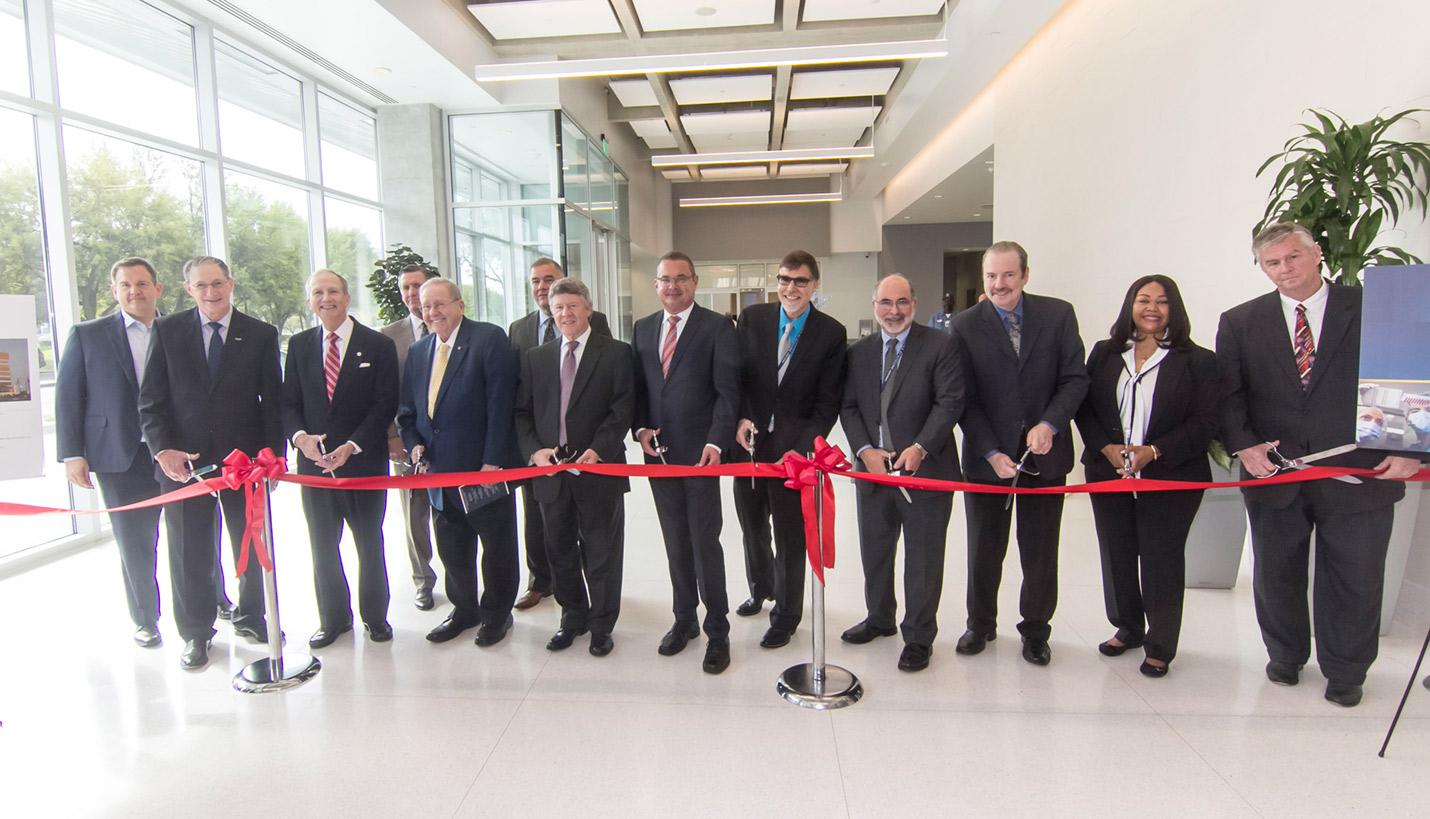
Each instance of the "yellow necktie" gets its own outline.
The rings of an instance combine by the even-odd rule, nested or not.
[[[429,382],[428,410],[429,418],[435,416],[435,408],[448,361],[450,346],[443,344],[438,344],[438,351],[437,360],[434,365]]]

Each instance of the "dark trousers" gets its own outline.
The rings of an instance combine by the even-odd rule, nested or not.
[[[576,631],[587,629],[595,635],[610,635],[619,616],[623,575],[624,529],[624,496],[583,491],[592,480],[613,480],[602,476],[572,476],[560,473],[558,494],[555,501],[540,503],[544,523],[547,547],[551,555],[555,595],[562,608],[561,629]]]
[[[1279,510],[1248,500],[1254,560],[1253,584],[1255,608],[1270,660],[1295,665],[1306,664],[1311,652],[1311,617],[1307,601],[1308,570],[1311,535],[1315,534],[1314,626],[1317,661],[1325,678],[1360,685],[1378,653],[1386,554],[1393,521],[1393,505],[1360,512],[1335,512],[1327,497],[1347,487],[1331,480],[1306,483],[1288,507]]]
[[[536,499],[529,483],[522,483],[521,490],[524,522],[523,531],[526,564],[528,571],[528,589],[546,594],[554,589],[551,565],[552,561],[546,543],[545,530],[541,505]]]
[[[470,513],[463,512],[461,500],[455,488],[443,489],[442,508],[433,515],[433,529],[438,553],[444,569],[446,594],[455,608],[453,619],[464,626],[504,624],[516,599],[519,582],[515,505],[514,498],[509,495]],[[477,568],[479,539],[481,547],[481,583],[479,587]]]
[[[1005,510],[1006,495],[969,492],[964,495],[967,524],[968,558],[967,629],[990,635],[996,632],[999,588],[1007,550],[1010,526],[1015,512],[1017,519],[1017,540],[1023,579],[1020,600],[1021,621],[1017,629],[1026,639],[1047,640],[1057,600],[1058,551],[1063,502],[1063,495],[1028,495],[1015,497],[1012,509]],[[1017,485],[1022,488],[1065,485],[1065,476],[1050,480],[1023,474]],[[997,481],[998,485],[1008,486],[1012,481]]]
[[[710,638],[727,639],[729,631],[728,606],[723,550],[720,541],[722,522],[718,477],[688,477],[682,478],[651,479],[650,484],[664,539],[673,591],[673,611],[677,623],[694,623],[697,619],[697,604],[703,601],[706,609],[704,631]]]
[[[764,553],[755,555],[746,529],[746,562],[753,596],[774,599],[774,605],[770,613],[771,627],[793,632],[802,620],[807,551],[805,542],[803,513],[799,491],[786,488],[781,478],[757,478],[755,490],[751,491],[747,479],[735,479],[737,508],[741,510],[742,524],[747,516],[757,516],[761,507],[767,510],[773,525],[774,555],[769,555],[767,546]],[[741,501],[742,492],[754,496]]]
[[[753,488],[749,479],[737,478],[734,482],[734,505],[742,531],[744,560],[751,599],[761,600],[774,598],[774,556],[772,547],[771,514],[768,491],[759,488],[759,478]]]
[[[895,557],[901,529],[905,547],[904,595],[905,611],[901,632],[905,643],[931,646],[937,633],[936,617],[941,597],[947,531],[952,505],[952,493],[909,490],[913,503],[906,502],[896,487],[861,484],[856,494],[861,556],[865,579],[865,595],[869,622],[884,629],[894,627],[896,613],[895,576]]]
[[[430,592],[435,586],[436,575],[431,566],[433,554],[430,522],[432,517],[428,491],[423,489],[416,490],[398,489],[399,501],[403,509],[407,549],[412,569],[412,578],[416,590]],[[411,474],[410,468],[400,469],[401,476]]]
[[[1202,490],[1143,492],[1134,498],[1132,493],[1091,494],[1091,501],[1100,547],[1106,612],[1119,640],[1126,644],[1144,643],[1146,657],[1170,663],[1176,654],[1182,620],[1185,585],[1185,550],[1187,536],[1204,494]]]
[[[385,490],[316,489],[304,486],[301,490],[301,500],[307,522],[313,561],[314,583],[321,628],[335,630],[352,624],[350,589],[342,564],[340,546],[345,524],[351,530],[359,563],[359,613],[364,623],[373,626],[385,625],[390,595],[382,532],[387,496]]]
[[[160,615],[160,599],[156,576],[158,525],[162,507],[108,513],[118,549],[129,615],[136,627],[156,626]],[[113,508],[156,497],[161,491],[154,474],[154,463],[147,447],[139,446],[129,470],[116,473],[94,473],[106,507]]]
[[[244,490],[220,490],[217,504],[210,494],[166,504],[164,514],[168,542],[174,616],[180,636],[186,641],[211,639],[215,633],[216,604],[215,581],[216,571],[215,520],[221,506],[236,566],[246,522]],[[235,627],[255,625],[264,621],[264,603],[262,587],[262,569],[251,549],[247,569],[239,579],[238,603],[233,612],[232,622]],[[178,489],[183,485],[160,476],[160,489],[166,493]]]

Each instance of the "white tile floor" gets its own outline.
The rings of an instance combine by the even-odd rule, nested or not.
[[[1430,693],[1416,685],[1386,760],[1375,756],[1424,636],[1397,631],[1384,640],[1361,707],[1345,711],[1322,701],[1323,681],[1313,664],[1297,689],[1267,684],[1245,567],[1236,591],[1190,590],[1181,652],[1168,679],[1148,680],[1137,673],[1138,657],[1102,658],[1094,647],[1108,636],[1089,509],[1084,499],[1069,501],[1063,531],[1061,598],[1048,669],[1023,663],[1013,619],[1005,616],[998,639],[982,657],[960,658],[951,649],[962,628],[965,550],[960,502],[951,527],[941,636],[930,670],[912,675],[897,672],[898,640],[845,647],[837,634],[863,616],[851,486],[838,485],[840,559],[828,586],[830,660],[858,673],[867,692],[862,703],[822,714],[786,704],[773,690],[782,669],[808,659],[810,618],[787,649],[757,648],[766,620],[733,618],[733,664],[722,677],[701,674],[702,640],[675,658],[654,651],[671,618],[664,556],[648,491],[640,481],[629,497],[625,600],[612,657],[592,658],[582,642],[555,656],[543,649],[559,618],[551,601],[522,614],[507,641],[483,651],[466,639],[435,647],[421,637],[446,614],[414,610],[396,507],[387,523],[396,640],[381,646],[350,635],[320,653],[324,668],[313,682],[287,693],[245,696],[230,689],[230,677],[265,651],[235,638],[222,623],[209,667],[196,675],[178,668],[179,640],[166,616],[163,649],[147,651],[132,646],[112,544],[0,580],[0,816],[208,816],[249,809],[270,817],[669,816],[1104,816],[1108,815],[1314,817],[1421,815],[1426,800],[1418,784],[1430,764]],[[282,621],[297,651],[316,626],[309,558],[294,486],[276,493]],[[724,539],[732,605],[745,598],[739,539],[726,487]],[[1018,564],[1010,559],[1001,609],[1016,612]]]

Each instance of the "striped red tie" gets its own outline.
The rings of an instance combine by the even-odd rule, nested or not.
[[[1316,355],[1314,342],[1306,315],[1304,305],[1297,305],[1296,310],[1295,333],[1295,350],[1299,376],[1304,390],[1309,387],[1310,374]]]
[[[327,396],[331,403],[340,369],[340,360],[338,347],[339,337],[334,333],[328,333],[329,343],[324,364]]]
[[[669,319],[669,328],[662,348],[661,359],[663,376],[668,377],[670,364],[676,344],[677,336],[676,327],[681,317],[672,314]]]

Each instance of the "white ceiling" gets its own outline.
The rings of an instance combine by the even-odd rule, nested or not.
[[[775,0],[633,0],[642,31],[662,31],[760,25],[768,25],[774,22]]]
[[[504,2],[475,4],[467,6],[470,11],[495,39],[521,39],[539,37],[620,34],[621,27],[607,0],[525,0],[525,2]]]
[[[798,71],[793,74],[790,91],[790,99],[809,99],[872,96],[881,96],[887,93],[898,74],[900,69],[896,67],[845,70]]]
[[[888,224],[921,224],[992,221],[993,213],[989,205],[994,204],[994,146],[989,146],[902,211],[888,216]]]
[[[938,14],[944,6],[945,0],[804,0],[802,22],[811,22],[896,17],[928,16]]]
[[[771,100],[773,93],[773,76],[769,74],[735,75],[702,76],[671,80],[670,85],[678,103],[682,105],[692,105]]]
[[[739,112],[686,114],[680,117],[680,121],[686,133],[690,135],[734,134],[738,135],[769,134],[771,115],[769,111],[756,110]]]

